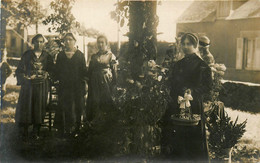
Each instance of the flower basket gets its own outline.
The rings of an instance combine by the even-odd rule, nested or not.
[[[198,125],[199,121],[201,120],[201,116],[197,114],[193,114],[192,117],[193,118],[184,118],[179,115],[175,114],[171,116],[171,121],[173,125],[189,126],[194,126]]]

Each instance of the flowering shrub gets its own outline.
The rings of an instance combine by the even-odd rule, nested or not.
[[[223,88],[221,81],[223,78],[224,74],[226,70],[226,68],[224,64],[216,64],[218,63],[210,65],[209,65],[212,71],[212,76],[213,84],[211,92],[207,97],[206,96],[204,101],[209,101],[213,102],[215,101],[219,101],[219,93]]]
[[[121,113],[120,122],[125,129],[125,138],[124,142],[125,146],[125,153],[137,154],[154,155],[159,153],[160,137],[160,129],[158,125],[158,122],[164,112],[166,108],[169,97],[169,93],[168,89],[166,85],[168,69],[162,67],[158,65],[153,60],[149,60],[143,67],[144,75],[139,81],[131,79],[126,70],[127,70],[128,63],[123,64],[120,68],[119,77],[121,76],[121,80],[118,84],[119,90],[115,96],[116,105],[117,105]]]
[[[151,60],[146,63],[143,67],[144,75],[140,80],[132,80],[128,67],[130,66],[128,62],[120,61],[117,86],[113,91],[113,98],[115,103],[116,109],[107,111],[100,112],[98,120],[93,122],[82,129],[79,140],[82,148],[86,151],[88,157],[116,156],[121,155],[131,154],[151,156],[159,154],[160,137],[161,131],[158,123],[166,108],[169,95],[168,87],[166,85],[168,69],[160,66],[155,63],[155,61]]]
[[[207,123],[206,123],[208,130],[209,134],[208,140],[212,159],[220,160],[227,156],[226,155],[226,151],[234,146],[243,135],[245,131],[246,121],[246,119],[243,123],[237,124],[238,116],[235,121],[236,122],[231,121],[231,119],[228,115],[224,110],[224,103],[220,101],[219,100],[219,92],[223,89],[221,81],[223,78],[226,68],[224,64],[212,64],[214,65],[210,65],[212,71],[213,87],[213,88],[209,97],[204,97],[208,100],[208,105],[206,105],[209,109],[210,111],[206,113],[208,117],[207,118]]]

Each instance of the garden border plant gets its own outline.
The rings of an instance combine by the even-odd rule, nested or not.
[[[231,159],[230,153],[233,147],[237,144],[239,140],[243,135],[245,131],[247,120],[239,124],[237,123],[238,117],[236,119],[234,123],[224,109],[224,103],[219,100],[219,93],[223,88],[221,81],[223,78],[226,68],[224,64],[219,64],[215,63],[217,64],[211,65],[213,81],[213,89],[211,92],[210,97],[205,98],[209,100],[207,107],[211,110],[206,113],[207,117],[207,121],[206,125],[208,129],[209,135],[208,139],[211,158],[215,160],[222,160],[228,157]]]

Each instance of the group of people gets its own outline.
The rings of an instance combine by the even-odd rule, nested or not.
[[[81,116],[85,110],[88,123],[93,121],[98,112],[115,107],[112,98],[112,92],[116,84],[117,74],[117,61],[115,56],[108,48],[108,41],[106,37],[102,35],[97,38],[97,46],[99,51],[91,57],[89,66],[87,69],[85,58],[83,53],[75,47],[76,39],[72,33],[66,33],[63,39],[65,47],[57,56],[56,64],[53,63],[53,59],[43,50],[45,39],[43,35],[38,34],[31,40],[35,48],[24,53],[16,71],[18,82],[21,86],[21,90],[16,113],[16,122],[20,127],[25,135],[28,136],[28,126],[33,124],[33,135],[35,139],[39,138],[40,127],[44,118],[48,92],[46,90],[49,86],[47,80],[43,77],[39,80],[40,75],[44,76],[44,72],[51,74],[59,83],[58,91],[59,107],[56,113],[56,120],[59,131],[63,134],[73,134],[78,132],[80,128]],[[214,64],[214,59],[208,50],[210,43],[209,38],[203,37],[200,41],[197,36],[191,33],[186,33],[182,36],[180,41],[184,58],[176,62],[170,69],[169,79],[170,87],[170,94],[172,101],[162,118],[163,123],[162,130],[162,140],[161,145],[162,153],[171,155],[175,158],[180,159],[187,159],[208,160],[208,152],[206,138],[204,113],[203,108],[203,95],[209,93],[212,87],[212,78],[210,64]],[[171,122],[171,115],[180,113],[180,105],[178,102],[178,97],[183,95],[188,90],[194,99],[190,101],[192,113],[202,115],[198,125],[192,126],[185,126],[173,125]],[[86,80],[88,83],[88,93],[86,110],[84,103],[85,88]],[[198,49],[204,54],[199,56]],[[39,63],[43,66],[35,66],[35,63]]]
[[[94,118],[96,110],[109,107],[113,107],[111,92],[116,81],[117,60],[113,53],[109,50],[107,36],[102,35],[97,38],[98,53],[97,53],[92,56],[88,69],[86,66],[86,62],[84,54],[76,48],[76,36],[72,33],[66,33],[63,38],[64,48],[57,55],[56,60],[43,50],[45,42],[45,37],[38,33],[32,40],[34,48],[25,52],[22,56],[16,71],[17,81],[18,85],[21,85],[21,89],[16,112],[15,119],[20,131],[21,136],[24,138],[28,138],[28,127],[33,124],[33,130],[32,137],[39,140],[40,128],[44,120],[48,99],[48,92],[50,85],[48,75],[54,80],[59,82],[57,90],[58,92],[58,108],[56,111],[54,125],[62,136],[70,136],[77,135],[80,128],[82,115],[87,112],[87,122],[89,122]],[[86,81],[88,81],[88,88],[87,111],[85,110],[85,101],[84,97],[86,93]]]

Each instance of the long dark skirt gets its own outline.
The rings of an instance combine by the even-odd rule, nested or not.
[[[162,130],[162,153],[176,161],[193,161],[208,162],[209,158],[208,157],[208,151],[206,138],[205,131],[205,126],[200,121],[199,124],[195,126],[188,126],[168,125],[163,127]]]
[[[61,91],[60,89],[58,96],[59,100],[58,109],[56,112],[55,118],[54,127],[60,130],[61,131],[69,132],[73,130],[73,128],[79,128],[79,127],[81,123],[81,117],[83,114],[83,108],[85,108],[84,103],[84,96],[76,91],[71,89],[62,89]]]
[[[47,79],[42,79],[41,81],[35,82],[34,82],[27,80],[22,84],[16,110],[15,119],[16,123],[31,124],[41,124],[43,123],[46,111],[48,95],[48,88],[49,84]]]

